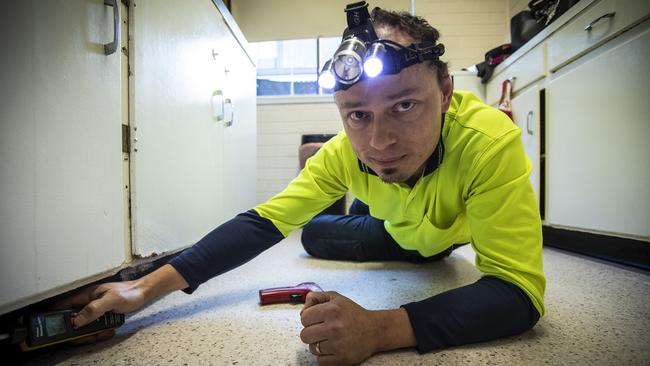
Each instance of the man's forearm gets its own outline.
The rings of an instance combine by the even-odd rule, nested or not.
[[[187,288],[189,285],[177,270],[171,264],[166,264],[153,272],[141,278],[136,281],[137,285],[141,288],[145,298],[145,302],[148,303],[153,301],[169,293]]]
[[[404,309],[408,312],[408,317],[417,341],[417,349],[421,352],[427,352],[432,350],[491,340],[517,334],[531,328],[539,318],[539,314],[533,305],[528,295],[515,285],[501,279],[490,276],[485,276],[475,283],[447,291],[421,301],[403,305]]]
[[[205,236],[197,243],[173,258],[169,262],[182,277],[186,281],[187,285],[183,290],[188,293],[192,292],[202,283],[214,277],[239,266],[250,260],[284,238],[271,221],[260,216],[254,210],[249,210],[224,223]]]

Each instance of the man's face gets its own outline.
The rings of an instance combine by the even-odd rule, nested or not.
[[[412,186],[421,175],[427,160],[437,146],[440,136],[441,114],[448,110],[452,89],[450,80],[441,87],[438,83],[435,70],[426,64],[416,64],[402,70],[398,75],[381,75],[372,79],[366,79],[345,90],[338,91],[334,97],[340,112],[345,130],[355,152],[359,159],[372,169],[385,183],[404,182]]]

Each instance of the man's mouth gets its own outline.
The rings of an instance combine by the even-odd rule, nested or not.
[[[377,158],[369,158],[369,159],[373,164],[377,165],[381,168],[384,169],[394,167],[407,155],[402,155],[400,156],[395,157]]]

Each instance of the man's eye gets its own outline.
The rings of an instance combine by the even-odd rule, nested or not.
[[[350,113],[349,118],[356,121],[362,120],[367,118],[367,113],[358,111],[357,111]]]
[[[415,105],[415,103],[413,102],[400,102],[402,103],[398,103],[395,107],[395,110],[398,112],[405,112],[411,110]]]

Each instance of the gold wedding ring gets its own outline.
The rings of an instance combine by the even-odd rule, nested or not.
[[[315,349],[317,353],[320,357],[321,353],[320,346],[320,341],[318,341],[318,343],[317,341],[315,345]]]

